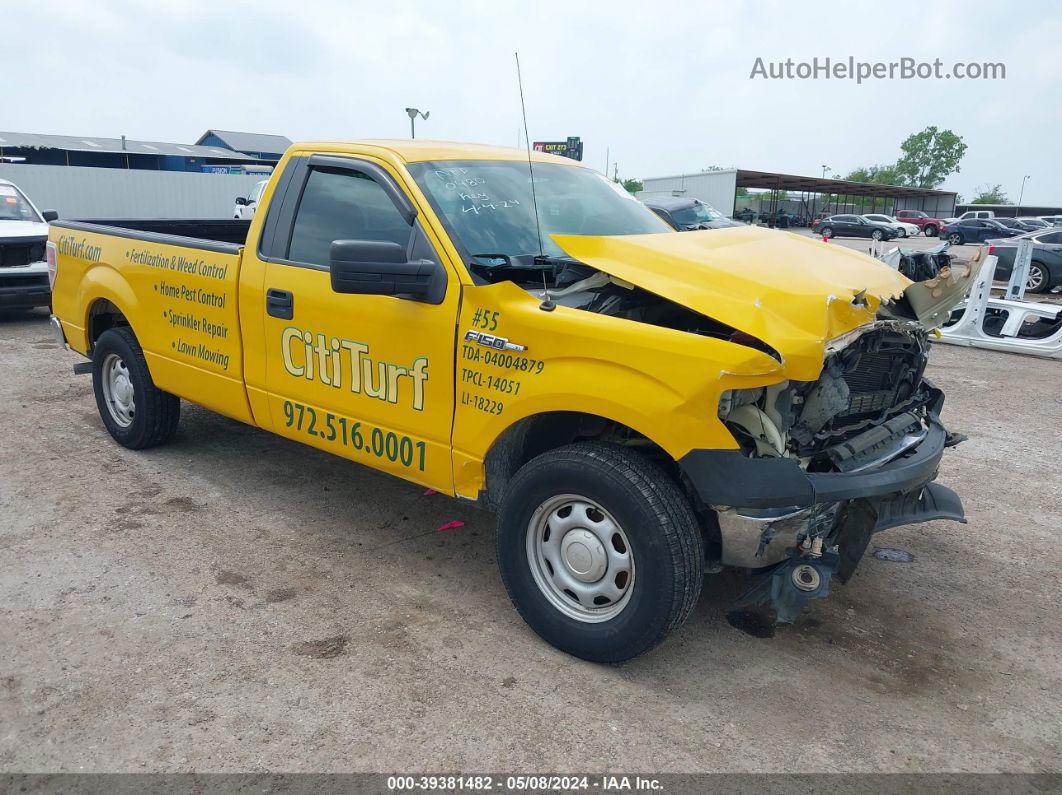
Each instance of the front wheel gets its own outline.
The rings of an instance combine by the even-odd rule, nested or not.
[[[880,241],[884,238],[884,233],[879,230],[874,230],[871,235],[872,239],[876,241]]]
[[[902,228],[898,229],[898,234],[900,238],[907,238],[908,236],[906,229]]]
[[[703,575],[703,541],[691,506],[674,481],[655,464],[632,450],[612,445],[584,441],[536,456],[518,472],[507,490],[499,516],[497,550],[500,571],[511,600],[529,626],[545,640],[567,653],[595,662],[621,662],[650,650],[687,619],[699,596]]]
[[[962,244],[963,240],[961,235],[958,233],[952,233],[948,235],[947,240],[951,245],[957,245]]]
[[[821,234],[823,237],[828,239],[834,237],[834,230],[830,227],[826,226],[821,229]]]
[[[93,349],[93,387],[100,416],[109,433],[117,442],[130,449],[142,449],[168,442],[175,433],[180,418],[180,400],[176,396],[158,389],[153,383],[141,346],[130,328],[118,327],[104,331]]]

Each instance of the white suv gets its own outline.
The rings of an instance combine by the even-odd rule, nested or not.
[[[48,305],[50,301],[50,287],[46,251],[49,221],[58,219],[57,213],[52,210],[41,211],[11,182],[0,178],[0,308],[29,308]]]

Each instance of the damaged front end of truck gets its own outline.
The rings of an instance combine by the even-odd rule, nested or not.
[[[963,296],[976,271],[974,264],[934,255],[928,278],[917,283],[864,255],[777,232],[726,230],[670,236],[661,240],[558,237],[557,242],[579,262],[707,316],[731,331],[728,340],[759,349],[778,359],[784,379],[768,385],[722,391],[715,412],[737,443],[735,449],[692,449],[678,463],[716,540],[720,564],[754,571],[756,581],[741,602],[772,608],[778,622],[792,623],[808,600],[827,596],[832,580],[846,582],[853,574],[875,533],[897,526],[941,519],[965,522],[960,497],[935,480],[944,449],[962,440],[942,425],[943,393],[924,377],[931,334]],[[706,264],[700,280],[678,279],[680,262]]]

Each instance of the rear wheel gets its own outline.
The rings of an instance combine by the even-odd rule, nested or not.
[[[1049,290],[1050,278],[1048,270],[1044,264],[1036,261],[1030,263],[1026,286],[1026,291],[1034,293],[1044,293]]]
[[[963,240],[961,235],[958,233],[952,233],[948,235],[947,240],[951,245],[957,245],[962,244]]]
[[[699,595],[703,576],[703,541],[689,502],[672,479],[652,462],[627,448],[585,441],[544,453],[522,467],[509,486],[500,511],[497,540],[500,573],[514,605],[531,628],[554,647],[594,662],[619,662],[649,651],[686,620]]]
[[[937,226],[929,224],[925,226],[923,231],[926,237],[933,237],[937,235],[938,231]]]
[[[176,430],[180,414],[180,400],[176,396],[158,389],[152,381],[141,346],[129,327],[107,329],[100,337],[93,351],[93,384],[98,410],[107,430],[117,442],[131,449],[143,449],[170,441]]]

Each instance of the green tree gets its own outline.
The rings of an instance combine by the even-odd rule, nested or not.
[[[622,187],[632,194],[636,194],[638,192],[643,190],[644,186],[642,181],[634,178],[620,180]]]
[[[988,204],[992,205],[1011,204],[1000,184],[992,185],[985,184],[977,188],[977,192],[974,198],[972,199],[971,204]]]
[[[904,184],[904,178],[899,172],[896,164],[888,164],[856,168],[843,178],[848,181],[873,184],[900,185]]]
[[[960,171],[959,164],[967,148],[961,137],[950,130],[940,130],[935,126],[929,126],[922,131],[911,135],[901,145],[902,155],[896,164],[896,170],[906,185],[933,189],[937,187],[951,174]]]

